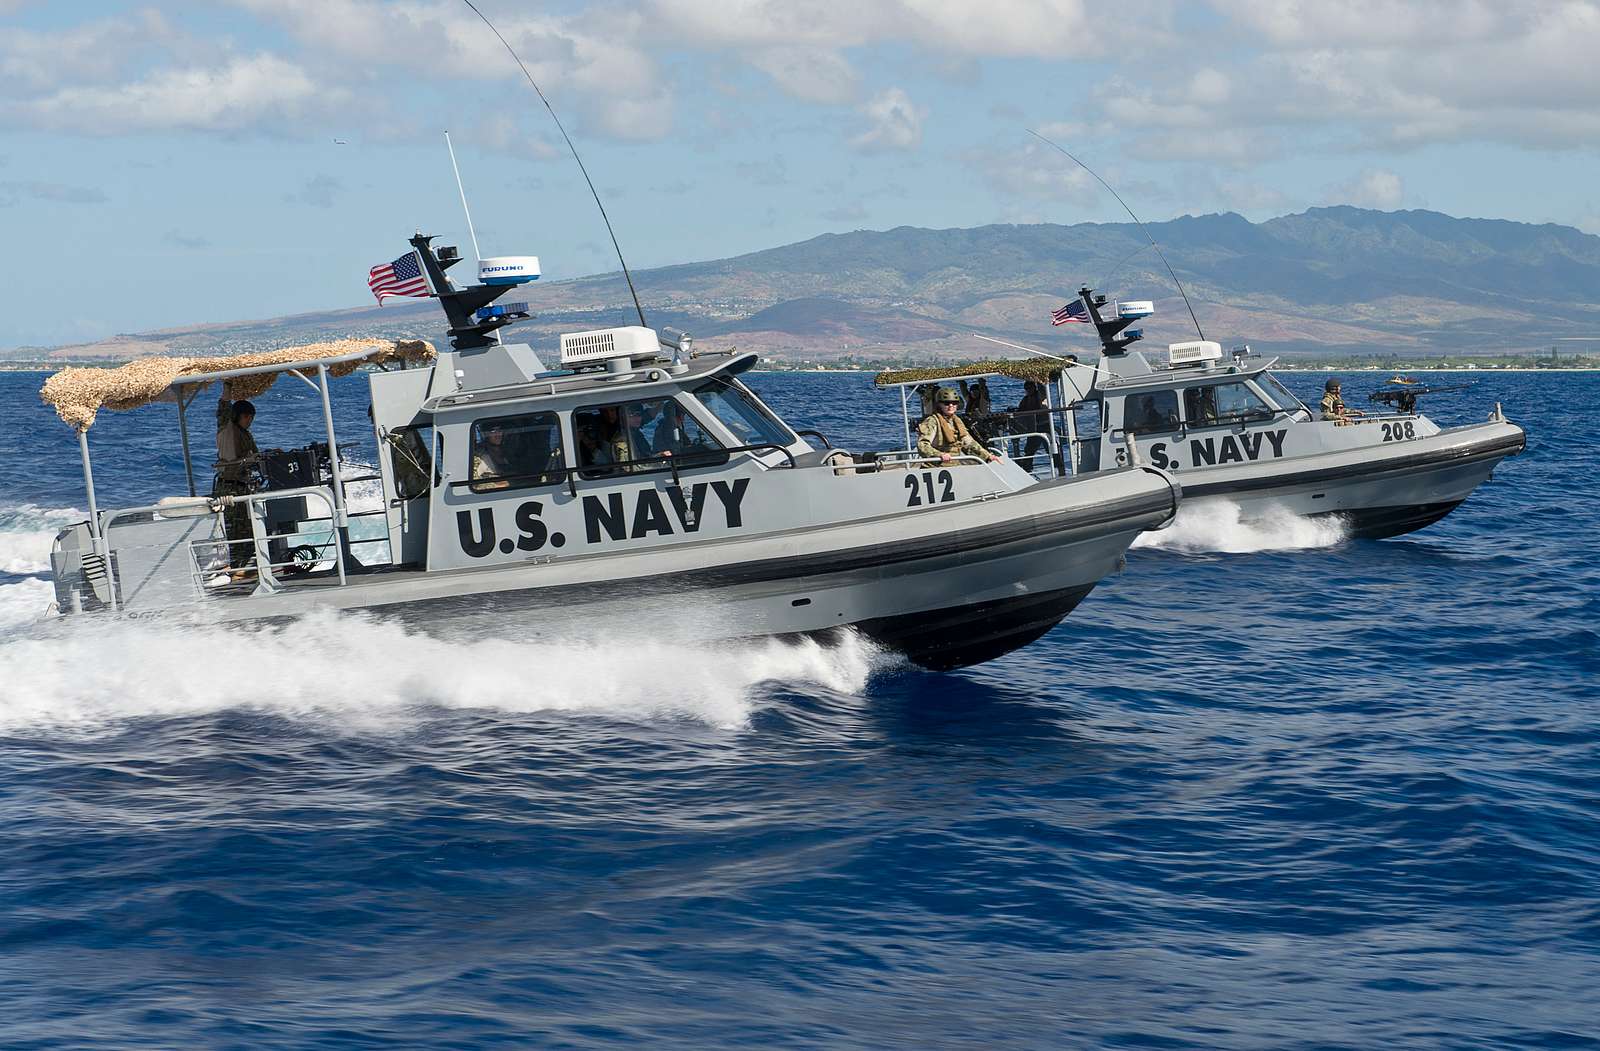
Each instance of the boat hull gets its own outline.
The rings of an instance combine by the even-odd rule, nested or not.
[[[1148,467],[1052,481],[928,510],[739,538],[719,539],[642,551],[444,572],[392,570],[349,577],[347,584],[305,582],[272,594],[204,599],[144,615],[203,617],[206,622],[282,620],[328,609],[392,618],[447,637],[614,643],[631,639],[690,643],[758,637],[834,634],[847,627],[930,668],[949,669],[988,660],[1037,638],[1065,617],[1103,577],[1116,570],[1127,547],[1141,532],[1167,524],[1175,513],[1182,493],[1170,476]]]
[[[1521,452],[1525,445],[1525,432],[1514,424],[1498,422],[1450,429],[1374,456],[1363,450],[1296,458],[1259,469],[1241,468],[1183,472],[1184,493],[1191,499],[1224,498],[1237,503],[1246,517],[1260,516],[1270,510],[1285,510],[1307,517],[1337,517],[1346,523],[1352,537],[1374,539],[1397,536],[1432,525],[1461,504],[1505,458]]]

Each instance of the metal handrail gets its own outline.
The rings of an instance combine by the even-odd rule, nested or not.
[[[227,496],[219,498],[224,505],[259,504],[263,506],[270,501],[314,496],[328,508],[327,520],[332,524],[331,537],[336,549],[335,566],[340,586],[347,584],[344,566],[343,538],[338,523],[338,509],[329,490],[319,487],[301,487],[297,488]],[[258,572],[262,579],[278,583],[270,571],[272,565],[269,559],[264,559],[263,542],[265,537],[256,533],[256,515],[250,514],[251,528]],[[268,572],[260,573],[264,564]],[[324,519],[306,519],[310,521],[321,521]]]
[[[891,452],[877,454],[877,460],[880,464],[885,461],[897,462],[903,459],[909,461],[928,461],[937,459],[937,457],[931,457],[916,450],[896,450]],[[968,462],[983,465],[990,462],[970,454],[952,455],[948,463]]]
[[[799,430],[795,432],[798,437],[814,437],[820,441],[827,450],[833,448],[828,438],[819,431],[811,429]]]

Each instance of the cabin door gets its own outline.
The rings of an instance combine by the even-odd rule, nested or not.
[[[435,465],[438,461],[439,439],[431,425],[400,428],[386,433],[384,467],[392,559],[395,565],[425,566],[427,557],[430,496],[431,487],[439,481]]]

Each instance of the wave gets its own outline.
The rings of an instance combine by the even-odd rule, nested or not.
[[[55,596],[54,588],[48,581],[36,578],[0,584],[0,630],[15,629],[32,623],[44,617]]]
[[[18,575],[43,573],[49,571],[49,555],[54,538],[63,527],[87,519],[86,512],[71,508],[45,508],[29,503],[17,505],[0,505],[0,573]]]
[[[860,693],[884,656],[873,644],[847,632],[836,643],[766,640],[719,646],[684,646],[646,641],[558,643],[489,638],[464,641],[440,638],[361,615],[321,613],[272,627],[232,628],[100,622],[68,625],[46,637],[22,637],[0,644],[0,732],[44,728],[94,730],[139,717],[196,715],[243,707],[373,729],[387,727],[419,708],[586,712],[628,717],[681,717],[725,727],[744,726],[758,702],[762,683],[810,684],[841,693]]]
[[[1245,553],[1334,547],[1348,538],[1348,527],[1336,517],[1309,518],[1297,515],[1282,506],[1269,505],[1263,512],[1244,517],[1241,506],[1233,501],[1220,498],[1208,498],[1182,503],[1173,524],[1164,531],[1144,533],[1135,540],[1132,547],[1187,552]]]

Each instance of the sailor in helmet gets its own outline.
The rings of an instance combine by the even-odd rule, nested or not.
[[[970,455],[984,461],[999,460],[998,456],[989,451],[972,436],[967,426],[957,412],[961,398],[955,389],[941,386],[935,394],[935,410],[919,424],[917,449],[920,454],[940,463],[949,463],[955,456]]]
[[[1342,400],[1340,379],[1334,377],[1326,380],[1324,396],[1321,401],[1321,420],[1332,421],[1341,426],[1353,423],[1352,417],[1364,415],[1360,410],[1347,409]]]

